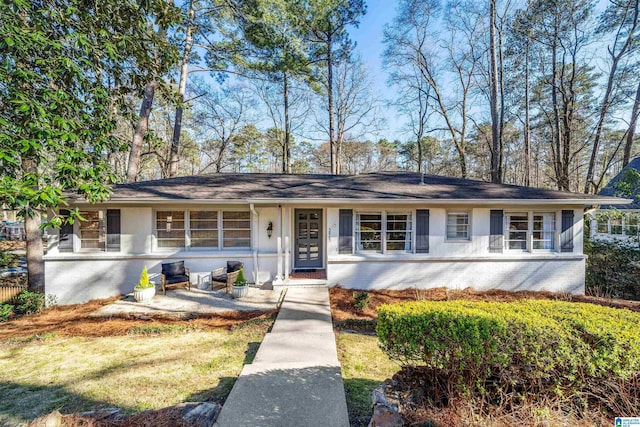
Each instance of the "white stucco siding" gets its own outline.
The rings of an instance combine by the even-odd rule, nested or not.
[[[444,287],[455,289],[463,289],[469,287],[479,290],[498,289],[513,291],[520,291],[524,290],[535,291],[543,290],[569,292],[576,294],[584,294],[585,264],[584,256],[570,259],[562,258],[555,260],[518,260],[514,259],[504,260],[418,260],[389,262],[363,261],[354,262],[330,261],[328,272],[328,281],[331,286],[339,285],[347,288],[367,290],[372,289],[396,289],[417,288],[422,289]]]

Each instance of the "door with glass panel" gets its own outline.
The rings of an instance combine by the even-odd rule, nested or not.
[[[322,221],[322,210],[318,209],[295,209],[295,233],[294,268],[298,269],[319,268],[323,268]]]

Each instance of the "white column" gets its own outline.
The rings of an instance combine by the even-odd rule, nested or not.
[[[277,238],[277,271],[276,282],[282,281],[282,239],[279,235]]]

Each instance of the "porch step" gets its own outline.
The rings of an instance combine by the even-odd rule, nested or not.
[[[324,279],[290,279],[284,281],[280,283],[273,283],[272,285],[274,290],[280,290],[290,288],[328,288],[328,280]]]

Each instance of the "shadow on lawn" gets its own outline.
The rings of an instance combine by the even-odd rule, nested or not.
[[[23,384],[11,382],[0,382],[0,393],[3,397],[0,401],[0,425],[18,425],[58,409],[63,414],[97,410],[115,406],[113,403],[95,400],[77,394],[68,390],[66,386],[56,385],[50,385],[46,386],[33,384]],[[123,407],[118,408],[127,412],[132,412],[134,408]]]

